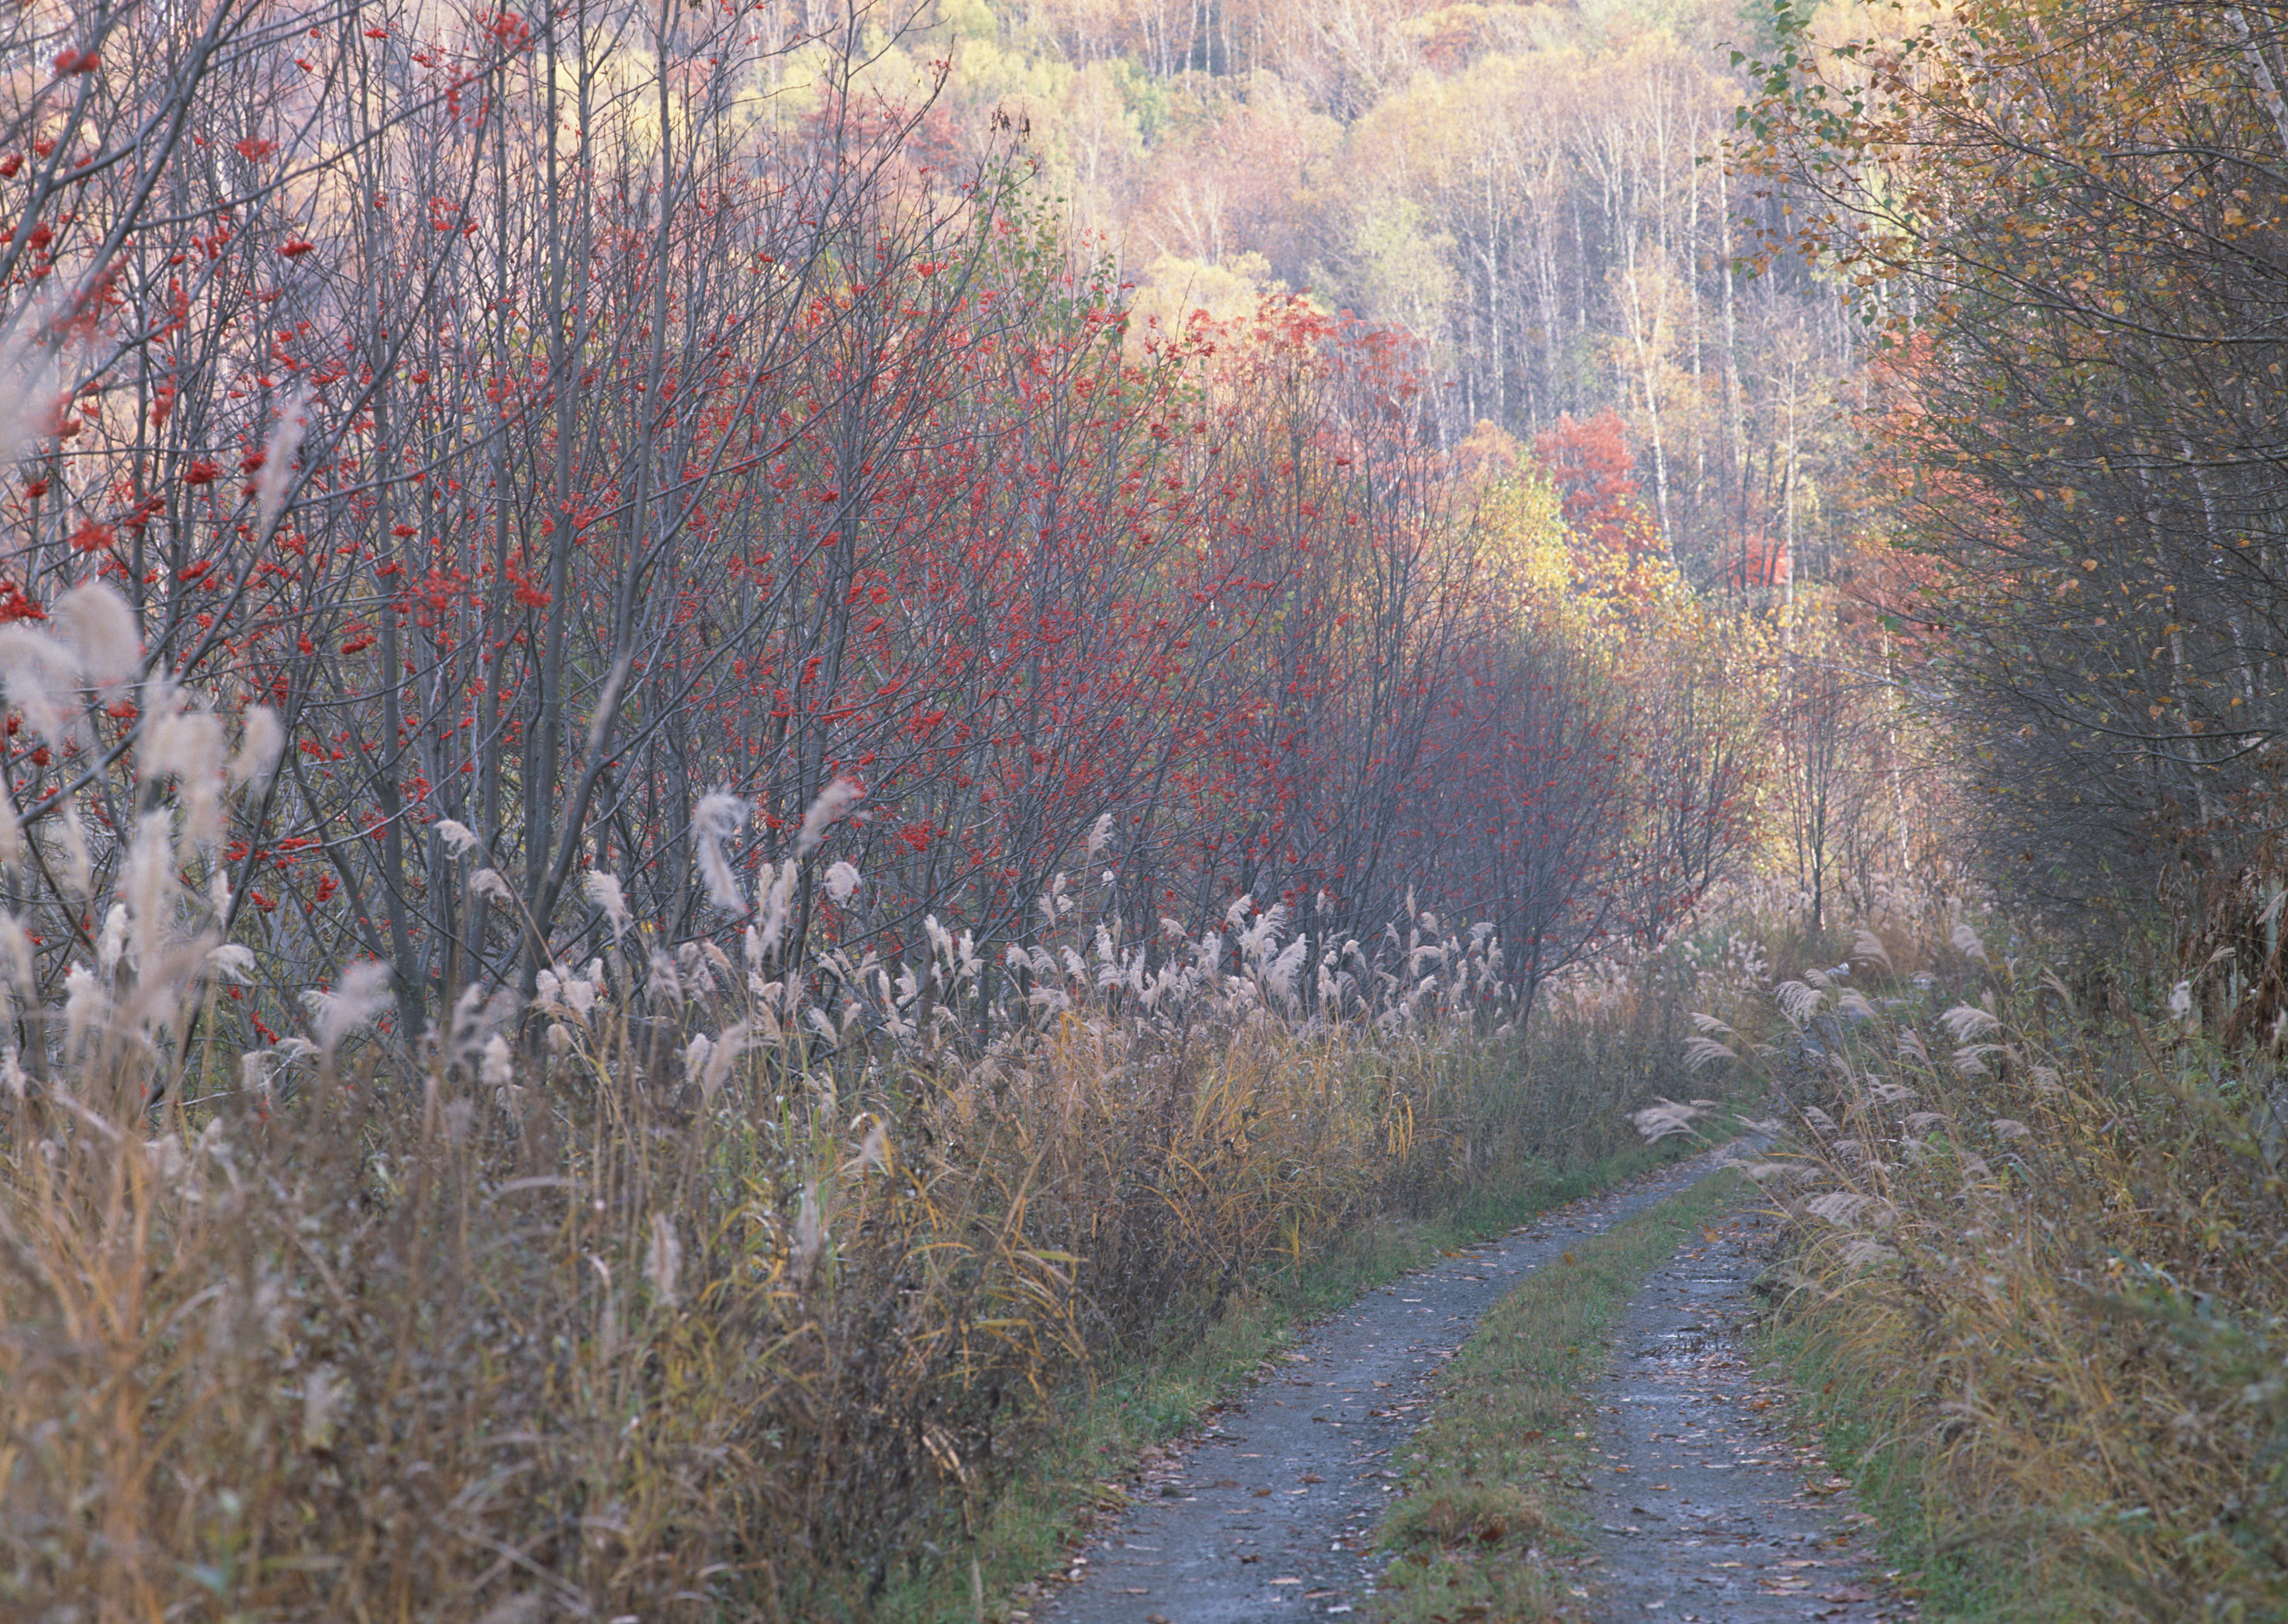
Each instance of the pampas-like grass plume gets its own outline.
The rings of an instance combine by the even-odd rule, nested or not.
[[[276,713],[266,706],[249,707],[242,718],[241,747],[228,764],[226,775],[233,785],[250,787],[258,792],[266,786],[282,755],[285,743],[284,729]]]
[[[798,1283],[806,1284],[818,1263],[823,1248],[825,1232],[819,1200],[817,1183],[814,1180],[806,1183],[802,1193],[794,1226],[792,1271]]]
[[[118,592],[105,582],[86,582],[62,594],[51,607],[50,618],[62,644],[73,654],[86,681],[99,688],[112,689],[135,675],[141,663],[141,646],[133,610]]]
[[[395,1002],[387,965],[369,959],[351,965],[343,973],[336,987],[330,991],[311,990],[302,994],[311,1017],[312,1030],[322,1055],[330,1055],[344,1039],[377,1017]]]
[[[621,883],[616,875],[592,868],[584,875],[584,891],[587,899],[605,914],[616,943],[622,939],[630,923],[631,915]]]
[[[794,860],[789,860],[776,870],[766,869],[760,900],[760,926],[757,947],[761,958],[767,960],[780,949],[790,919],[792,897],[798,873]]]
[[[1784,1016],[1791,1025],[1799,1030],[1820,1008],[1823,1001],[1822,994],[1802,981],[1790,980],[1780,984],[1775,990],[1774,996]]]
[[[1957,1044],[1963,1044],[1999,1029],[2001,1023],[1991,1012],[1975,1006],[1962,1004],[1948,1010],[1939,1018]]]
[[[226,752],[222,721],[207,710],[179,709],[180,693],[169,684],[154,682],[139,744],[139,761],[147,774],[175,777],[183,810],[183,844],[186,859],[197,848],[215,845],[223,835],[222,778]]]
[[[73,894],[84,899],[91,896],[93,886],[93,866],[84,827],[75,806],[67,804],[60,817],[59,831],[62,869],[60,877],[64,887]]]
[[[1836,1225],[1849,1225],[1875,1199],[1863,1193],[1849,1192],[1833,1192],[1807,1200],[1804,1204],[1805,1210]]]
[[[282,513],[286,496],[293,483],[294,467],[307,426],[307,409],[312,397],[306,384],[292,392],[280,409],[265,446],[262,463],[256,482],[258,534],[267,536]]]
[[[1654,1105],[1633,1113],[1631,1119],[1640,1134],[1648,1141],[1656,1141],[1674,1135],[1696,1133],[1695,1122],[1718,1102],[1697,1100],[1687,1103],[1662,1098]]]
[[[749,804],[722,788],[703,796],[695,812],[691,825],[695,860],[711,901],[727,911],[744,915],[748,907],[724,849],[725,843],[735,835],[749,815]]]
[[[846,778],[837,778],[820,792],[804,815],[796,841],[796,856],[806,856],[822,844],[830,828],[846,815],[864,793],[858,784]]]
[[[36,306],[21,309],[0,348],[0,463],[13,463],[43,438],[53,432],[63,395],[55,353],[37,337],[51,325],[47,312]]]
[[[77,1051],[88,1029],[107,1023],[111,1012],[111,1001],[99,984],[95,973],[84,966],[75,965],[67,972],[65,1013],[68,1049]]]
[[[644,1275],[660,1305],[671,1310],[678,1306],[682,1250],[671,1217],[656,1211],[651,1216],[649,1240],[645,1256]]]
[[[20,624],[0,628],[0,683],[4,685],[7,698],[37,734],[49,745],[60,748],[72,734],[81,711],[76,694],[78,666],[72,654],[55,640]]]
[[[465,825],[453,819],[442,819],[436,823],[435,829],[449,854],[456,858],[466,857],[479,849],[481,843],[475,834]]]

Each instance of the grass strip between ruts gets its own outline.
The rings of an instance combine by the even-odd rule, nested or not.
[[[1578,1616],[1585,1549],[1579,1516],[1598,1386],[1619,1320],[1646,1280],[1691,1233],[1732,1203],[1741,1187],[1736,1175],[1726,1168],[1600,1235],[1575,1243],[1561,1260],[1544,1265],[1492,1309],[1438,1378],[1431,1417],[1400,1454],[1407,1487],[1386,1515],[1380,1540],[1395,1555],[1373,1598],[1372,1617],[1393,1624],[1499,1619],[1521,1623]]]
[[[1503,1189],[1488,1191],[1440,1219],[1372,1224],[1328,1255],[1272,1278],[1227,1303],[1217,1321],[1178,1353],[1110,1371],[1091,1389],[1071,1392],[1033,1418],[1017,1448],[1024,1459],[980,1516],[975,1569],[949,1550],[936,1565],[894,1580],[874,1609],[875,1619],[924,1624],[1023,1624],[1045,1596],[1044,1583],[1102,1518],[1125,1509],[1126,1482],[1151,1453],[1219,1408],[1311,1323],[1457,1246],[1498,1237],[1553,1208],[1593,1194],[1701,1148],[1676,1141],[1631,1149],[1591,1164],[1545,1168]]]

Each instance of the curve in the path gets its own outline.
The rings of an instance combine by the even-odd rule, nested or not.
[[[1376,1570],[1371,1537],[1396,1480],[1389,1455],[1426,1414],[1429,1376],[1466,1339],[1480,1317],[1534,1269],[1561,1256],[1569,1246],[1697,1182],[1734,1153],[1722,1148],[1636,1177],[1609,1192],[1551,1211],[1523,1228],[1371,1293],[1322,1325],[1289,1356],[1285,1370],[1215,1417],[1172,1462],[1147,1477],[1138,1502],[1110,1533],[1076,1557],[1061,1593],[1033,1612],[1042,1624],[1240,1624],[1351,1612]]]

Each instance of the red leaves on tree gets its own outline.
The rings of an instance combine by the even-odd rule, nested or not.
[[[1535,437],[1534,449],[1543,472],[1560,493],[1563,516],[1578,546],[1632,553],[1657,551],[1658,538],[1638,499],[1641,492],[1624,426],[1617,412],[1609,410],[1585,421],[1562,413],[1554,427]]]
[[[45,610],[42,606],[27,597],[17,582],[0,576],[0,623],[25,621],[38,621],[46,619]]]

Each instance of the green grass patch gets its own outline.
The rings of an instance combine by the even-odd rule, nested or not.
[[[1529,1621],[1565,1618],[1576,1597],[1572,1577],[1584,1542],[1579,1513],[1596,1391],[1617,1323],[1648,1277],[1737,1196],[1737,1175],[1722,1169],[1685,1192],[1571,1248],[1563,1260],[1543,1266],[1491,1311],[1438,1379],[1433,1415],[1402,1455],[1407,1487],[1385,1517],[1381,1542],[1396,1554],[1375,1599],[1375,1617],[1390,1624],[1482,1619]]]
[[[1367,1225],[1302,1267],[1267,1271],[1245,1292],[1227,1302],[1217,1318],[1165,1354],[1108,1371],[1092,1387],[1067,1392],[1032,1414],[1006,1446],[1015,1462],[978,1512],[975,1539],[966,1551],[941,1551],[924,1567],[895,1578],[874,1608],[874,1617],[897,1624],[1000,1624],[1027,1617],[1037,1606],[1048,1579],[1105,1517],[1116,1516],[1126,1505],[1126,1486],[1148,1456],[1228,1401],[1279,1352],[1297,1341],[1312,1322],[1452,1248],[1506,1233],[1539,1214],[1700,1150],[1701,1145],[1673,1140],[1569,1167],[1544,1168],[1503,1187],[1481,1190],[1436,1218],[1387,1221]]]

